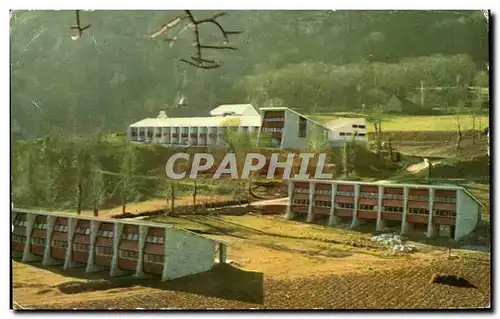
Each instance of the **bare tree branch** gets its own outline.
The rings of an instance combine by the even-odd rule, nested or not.
[[[77,30],[77,34],[74,36],[72,36],[72,39],[76,40],[80,38],[82,35],[83,31],[84,31],[89,28],[90,28],[91,25],[89,24],[84,27],[81,26],[80,17],[80,11],[82,10],[75,10],[76,21],[76,25],[70,27],[71,30]]]

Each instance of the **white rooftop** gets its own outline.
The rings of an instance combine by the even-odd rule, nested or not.
[[[213,116],[224,116],[224,114],[228,114],[232,113],[233,115],[248,116],[255,116],[259,115],[259,112],[250,104],[224,104],[226,105],[221,105],[217,107],[210,111],[210,115]]]
[[[194,117],[172,118],[147,118],[132,124],[130,127],[213,127],[236,126],[261,126],[261,119],[260,114],[256,116],[236,116],[214,117]]]

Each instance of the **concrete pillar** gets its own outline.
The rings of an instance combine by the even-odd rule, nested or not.
[[[404,190],[403,199],[403,208],[402,217],[401,230],[401,234],[406,234],[409,230],[409,226],[407,221],[408,199],[409,190],[407,186],[406,186],[402,189]]]
[[[131,127],[129,127],[131,126],[127,127],[126,132],[128,141],[131,141],[132,140]]]
[[[436,234],[436,228],[433,223],[433,214],[434,194],[434,188],[429,188],[429,215],[428,222],[427,237],[430,238],[434,237]]]
[[[226,245],[222,243],[218,243],[219,247],[219,262],[220,264],[224,264],[226,263],[227,255],[227,247]]]
[[[120,270],[118,266],[119,250],[120,242],[123,231],[124,226],[123,223],[114,222],[113,243],[113,253],[111,267],[110,272],[110,276],[116,276],[125,273],[124,271]]]
[[[315,184],[314,182],[310,182],[309,189],[309,203],[308,210],[307,221],[308,223],[313,221],[314,217],[313,208],[313,203],[315,191]]]
[[[360,185],[359,184],[355,184],[354,187],[354,206],[352,218],[352,222],[350,228],[354,228],[358,226],[359,226],[359,221],[357,217],[358,204],[359,196]]]
[[[153,129],[153,133],[152,142],[157,143],[159,140],[157,136],[156,135],[158,132],[158,127],[154,127]]]
[[[104,268],[93,264],[96,250],[95,248],[95,244],[97,236],[97,234],[99,230],[100,222],[98,221],[92,220],[90,224],[91,228],[90,243],[90,249],[87,263],[86,272],[95,272],[103,269]]]
[[[377,231],[382,231],[385,229],[386,225],[385,220],[382,219],[383,200],[384,192],[384,187],[380,185],[378,187],[378,206],[376,228]]]
[[[193,132],[192,127],[188,127],[188,133],[187,131],[188,137],[187,144],[188,146],[192,146],[191,133]]]
[[[45,249],[44,253],[43,262],[43,266],[54,265],[63,263],[62,261],[55,259],[51,257],[51,247],[52,235],[57,217],[55,216],[47,216],[47,228]],[[70,247],[68,246],[67,250]]]
[[[164,233],[164,257],[163,264],[162,279],[160,280],[164,281],[168,280],[168,262],[167,264],[169,254],[168,247],[169,246],[167,241],[171,240],[170,239],[169,236],[172,232],[168,231],[170,230],[169,228],[165,228]]]
[[[335,215],[335,198],[337,189],[337,185],[336,183],[332,183],[331,190],[331,199],[330,216],[328,224],[330,226],[335,225],[340,223],[341,220],[342,219],[336,216]]]
[[[295,216],[295,214],[291,211],[291,207],[293,203],[294,182],[290,179],[288,179],[288,198],[289,196],[288,203],[286,209],[285,218],[291,220],[289,219],[293,219]]]
[[[75,267],[79,264],[72,261],[72,257],[73,241],[77,223],[78,223],[78,219],[77,218],[69,217],[68,220],[68,248],[66,252],[66,256],[64,265],[64,269]]]
[[[285,138],[287,131],[288,116],[288,112],[286,109],[284,112],[284,122],[283,129],[281,133],[282,139],[281,137],[280,149],[287,147],[284,142],[285,142]],[[295,125],[297,125],[296,123]],[[297,134],[296,132],[295,134]]]
[[[144,276],[143,268],[144,258],[144,249],[148,232],[149,228],[148,226],[140,225],[139,227],[139,231],[138,252],[138,256],[136,272],[134,276],[135,276],[139,277]]]
[[[31,235],[33,229],[33,225],[35,220],[38,215],[34,213],[28,213],[26,214],[27,218],[27,224],[26,229],[27,227],[26,242],[25,247],[22,259],[22,262],[28,262],[41,260],[42,258],[38,256],[33,254],[30,252],[31,240],[32,240]]]
[[[202,127],[198,127],[197,130],[197,144],[198,146],[202,144],[201,143],[202,137],[201,138],[202,131]]]

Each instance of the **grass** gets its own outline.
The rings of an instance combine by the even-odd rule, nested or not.
[[[383,131],[455,131],[457,128],[456,119],[456,115],[426,116],[420,116],[405,115],[401,116],[389,116],[387,120],[383,122]],[[312,114],[308,116],[313,119],[325,123],[328,121],[341,117],[360,117],[364,115],[357,113],[341,113]],[[469,115],[460,115],[460,122],[463,130],[472,129],[472,121]],[[489,124],[489,116],[485,115],[477,116],[476,128],[480,127],[485,129]],[[369,124],[367,128],[369,132],[373,132],[373,126]]]

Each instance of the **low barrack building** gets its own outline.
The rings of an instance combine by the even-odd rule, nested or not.
[[[334,225],[344,220],[350,223],[351,227],[355,228],[363,221],[376,221],[376,230],[383,231],[387,223],[400,224],[402,234],[413,230],[426,232],[428,237],[438,236],[447,236],[458,240],[472,233],[476,228],[481,219],[481,213],[484,205],[465,188],[456,186],[401,184],[388,184],[332,180],[310,180],[290,179],[288,192],[289,200],[285,217],[289,219],[295,218],[298,214],[305,215],[308,223],[324,217],[329,225]]]
[[[146,274],[159,275],[165,281],[210,270],[215,265],[217,250],[220,263],[225,263],[227,247],[225,243],[207,238],[191,232],[176,228],[169,224],[119,220],[14,208],[12,212],[13,227],[12,242],[12,256],[22,258],[22,262],[41,261],[44,266],[60,264],[64,269],[72,267],[86,267],[86,272],[93,272],[108,269],[111,276],[128,273],[140,276]]]

